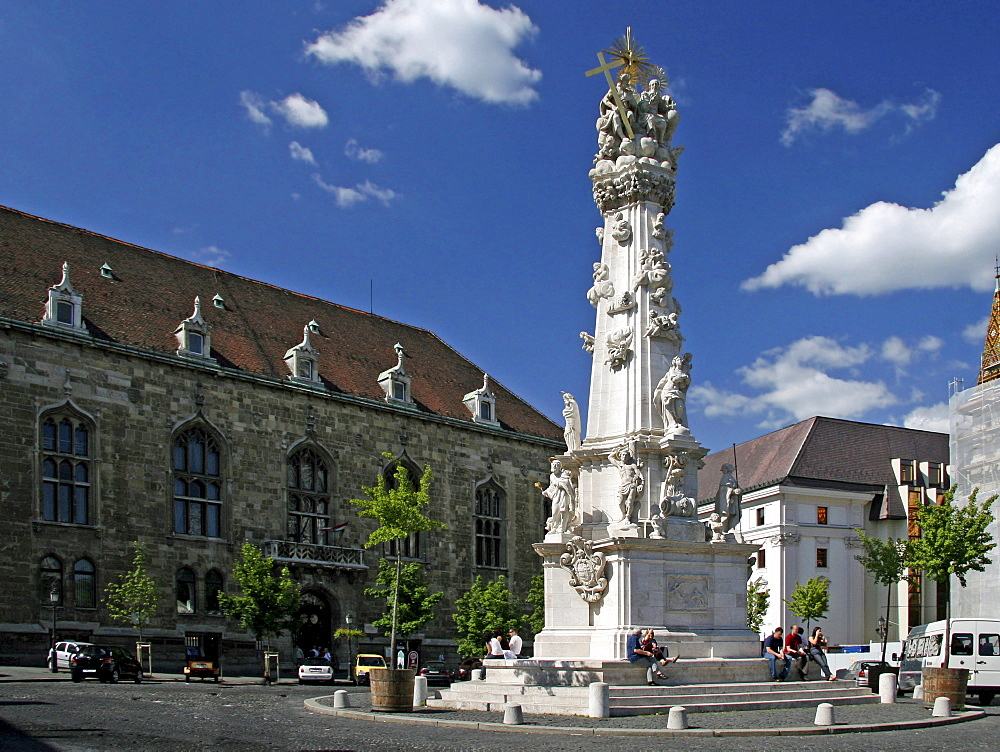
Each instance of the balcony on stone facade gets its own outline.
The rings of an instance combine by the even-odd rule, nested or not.
[[[280,540],[269,540],[264,542],[264,554],[277,562],[311,566],[354,572],[368,569],[363,560],[364,549],[315,544]]]

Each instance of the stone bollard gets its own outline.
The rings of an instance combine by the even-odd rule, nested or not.
[[[913,689],[912,694],[912,698],[914,701],[919,700],[923,700],[924,696],[924,691],[922,683],[917,685]]]
[[[828,703],[820,703],[817,707],[814,721],[814,725],[821,726],[831,726],[835,724],[834,717],[834,709],[832,704]]]
[[[504,704],[504,712],[503,723],[507,725],[519,725],[523,724],[523,715],[521,705],[517,704]]]
[[[681,706],[671,706],[668,713],[667,725],[667,729],[674,730],[680,730],[688,728],[687,712],[685,707]]]
[[[893,673],[882,673],[879,677],[879,684],[878,686],[881,704],[895,704],[897,696],[897,676]]]
[[[594,682],[589,685],[589,717],[594,718],[606,718],[610,717],[610,697],[609,684],[605,682]]]
[[[335,709],[350,708],[350,704],[349,695],[346,690],[337,690],[334,694],[334,701],[333,706]]]
[[[428,692],[427,678],[423,676],[417,676],[414,678],[413,701],[413,707],[423,707],[426,703]]]
[[[952,714],[951,699],[945,696],[940,696],[935,699],[931,717],[950,717]]]

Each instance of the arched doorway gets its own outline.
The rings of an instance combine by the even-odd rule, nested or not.
[[[330,601],[322,592],[312,591],[304,591],[301,596],[300,606],[297,618],[297,628],[295,636],[295,643],[307,653],[312,647],[333,648],[332,625],[339,622],[339,613],[334,613],[336,606],[331,607]]]

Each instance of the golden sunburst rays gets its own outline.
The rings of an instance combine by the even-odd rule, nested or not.
[[[602,51],[620,65],[620,73],[627,73],[632,81],[644,83],[654,76],[652,72],[657,71],[662,72],[662,68],[649,63],[643,47],[636,43],[631,32],[631,28],[627,27],[626,33],[615,40],[609,48]]]

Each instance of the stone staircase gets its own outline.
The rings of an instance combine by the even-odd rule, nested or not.
[[[667,713],[670,707],[681,705],[690,713],[810,707],[825,702],[835,705],[879,703],[879,697],[866,688],[859,688],[851,681],[834,681],[793,682],[788,681],[660,686],[610,686],[610,713],[613,717]],[[441,690],[438,698],[426,700],[429,707],[490,711],[501,711],[506,703],[520,704],[524,713],[568,715],[587,715],[589,690],[587,686],[548,686],[499,684],[488,681],[455,682],[450,688]]]

